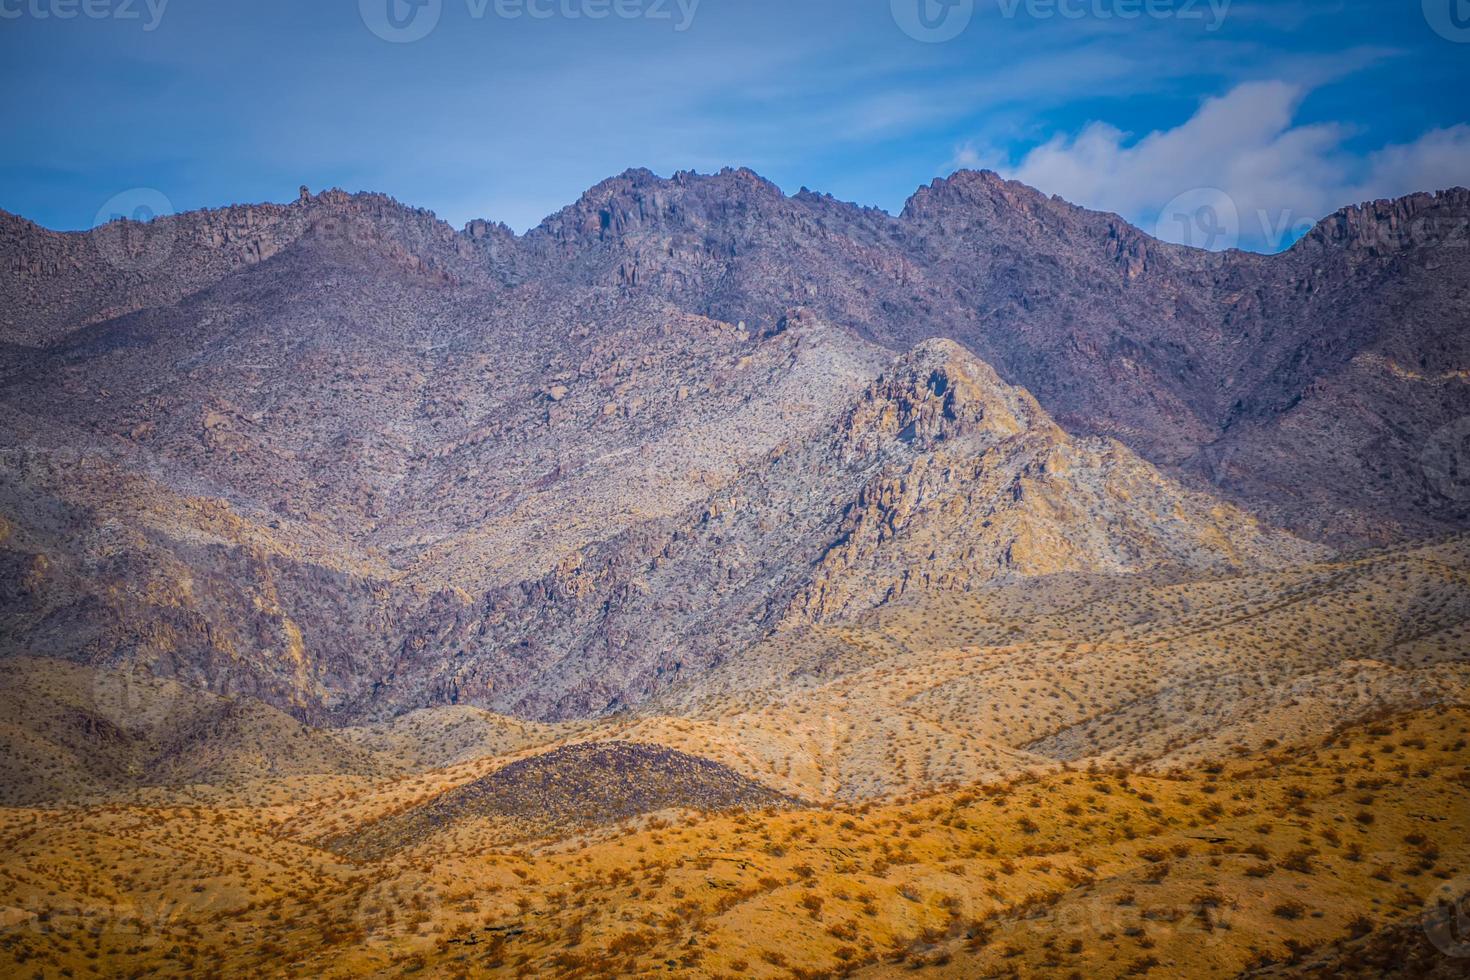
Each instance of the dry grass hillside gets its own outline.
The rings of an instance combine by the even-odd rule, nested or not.
[[[506,846],[470,823],[387,859],[355,863],[312,842],[309,828],[292,823],[302,805],[150,807],[122,804],[53,810],[0,810],[0,970],[13,976],[417,975],[795,977],[854,975],[1229,977],[1265,968],[1288,974],[1381,961],[1384,947],[1425,955],[1414,928],[1442,897],[1470,891],[1470,845],[1459,830],[1470,811],[1470,712],[1442,707],[1365,721],[1291,749],[1269,749],[1169,773],[1087,766],[889,802],[829,808],[749,809],[717,814],[670,811],[602,831]]]
[[[571,745],[515,761],[481,778],[438,795],[425,803],[393,812],[361,828],[323,842],[333,851],[371,860],[419,846],[446,830],[458,831],[462,825],[495,821],[520,838],[544,838],[579,828],[603,826],[669,809],[720,811],[799,803],[709,760],[655,746],[615,741],[602,741]]]
[[[429,709],[368,726],[331,730],[311,729],[250,698],[220,699],[127,671],[96,671],[38,658],[16,660],[0,686],[8,710],[5,799],[14,803],[83,799],[130,787],[163,802],[187,785],[207,799],[237,788],[246,795],[293,780],[332,776],[363,807],[362,820],[484,777],[517,760],[585,742],[618,741],[657,746],[717,763],[780,794],[821,803],[878,799],[1090,762],[1157,770],[1303,740],[1333,725],[1386,710],[1467,702],[1470,669],[1470,536],[1273,571],[1211,575],[1056,576],[959,592],[925,592],[844,622],[790,629],[731,658],[704,678],[676,687],[640,711],[601,721],[540,725],[464,706]]]
[[[3,682],[6,808],[0,809],[0,972],[18,976],[431,975],[777,977],[857,975],[1076,976],[1394,975],[1458,976],[1435,944],[1439,900],[1459,902],[1470,889],[1470,849],[1459,829],[1470,815],[1468,662],[1470,539],[1464,537],[1261,573],[1065,575],[956,593],[921,593],[847,621],[783,632],[631,716],[550,727],[452,706],[353,729],[311,729],[250,698],[217,698],[153,678],[38,659],[15,659]]]
[[[410,767],[398,758],[330,732],[312,728],[259,701],[218,697],[132,670],[94,670],[55,660],[14,658],[0,671],[0,804],[67,803],[137,795],[168,788],[173,793],[214,800],[231,794],[254,800],[282,792],[298,777],[326,776],[368,781],[402,774]]]
[[[502,756],[565,739],[588,727],[588,723],[546,725],[495,714],[469,706],[451,706],[414,711],[391,720],[370,725],[336,729],[336,734],[364,748],[401,759],[416,769],[438,769],[490,756]]]
[[[612,726],[617,736],[655,741],[712,757],[805,799],[852,800],[927,789],[1082,760],[1158,768],[1298,741],[1337,723],[1397,707],[1466,702],[1470,673],[1470,536],[1276,571],[1202,578],[1159,574],[1124,578],[1065,576],[960,593],[934,593],[888,605],[847,623],[793,630],[733,658],[714,673],[668,693],[637,718]]]

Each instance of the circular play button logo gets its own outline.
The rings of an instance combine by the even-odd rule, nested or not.
[[[951,40],[958,36],[968,27],[975,11],[975,0],[891,0],[891,9],[894,20],[903,31],[915,40],[926,43],[940,43]]]
[[[428,35],[436,27],[442,13],[442,0],[359,0],[359,10],[363,22],[371,32],[383,40],[393,43],[407,43],[417,41]]]

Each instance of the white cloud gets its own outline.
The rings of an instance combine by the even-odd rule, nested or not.
[[[1359,188],[1359,196],[1364,199],[1399,196],[1421,190],[1436,190],[1470,184],[1470,125],[1461,125],[1429,132],[1410,144],[1389,146],[1372,154],[1369,159],[1370,179]]]
[[[1007,161],[993,152],[978,147],[973,143],[968,142],[956,148],[947,169],[990,169],[1000,171],[1006,168]]]
[[[1305,88],[1297,84],[1253,81],[1205,102],[1191,118],[1174,128],[1136,138],[1104,122],[1091,123],[1073,136],[1057,136],[1027,153],[1018,163],[997,167],[1005,175],[1088,207],[1114,211],[1167,239],[1217,247],[1281,248],[1287,245],[1312,222],[1348,203],[1470,183],[1470,125],[1430,131],[1408,144],[1388,146],[1362,157],[1345,149],[1351,130],[1339,124],[1293,125]],[[1231,226],[1228,234],[1201,237],[1178,223],[1171,204],[1183,200],[1191,214],[1200,206],[1211,205],[1210,222]],[[986,160],[986,152],[962,146],[956,159]],[[1215,212],[1233,209],[1234,225]]]

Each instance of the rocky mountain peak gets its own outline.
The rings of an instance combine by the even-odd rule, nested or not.
[[[617,241],[641,232],[703,229],[731,212],[778,204],[785,198],[778,187],[747,168],[725,169],[708,176],[684,170],[667,179],[639,167],[594,185],[574,204],[547,219],[527,236],[532,239],[544,236],[563,243],[578,240]]]
[[[900,216],[906,220],[921,220],[952,209],[964,209],[981,214],[996,215],[1010,211],[1033,212],[1048,205],[1051,200],[1033,188],[1019,182],[1007,180],[994,171],[961,169],[944,178],[937,178],[914,193],[905,204]]]
[[[1379,200],[1345,207],[1320,221],[1296,248],[1307,251],[1328,248],[1382,255],[1413,247],[1451,245],[1470,249],[1470,191],[1462,186],[1434,193],[1418,193],[1391,200]]]
[[[1039,424],[1051,425],[1030,394],[1004,383],[991,367],[957,342],[946,338],[930,338],[900,358],[871,385],[864,398],[853,408],[845,427],[849,438],[867,440],[874,436],[895,438],[922,452],[947,439],[970,434],[983,429],[1002,438]]]

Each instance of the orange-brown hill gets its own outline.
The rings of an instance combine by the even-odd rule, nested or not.
[[[719,764],[660,746],[614,741],[570,745],[509,764],[487,776],[451,790],[426,803],[379,820],[347,838],[329,843],[334,849],[358,857],[378,858],[425,841],[437,832],[476,818],[506,819],[528,834],[545,833],[558,829],[604,825],[668,809],[689,809],[710,812],[791,804],[797,802]]]

